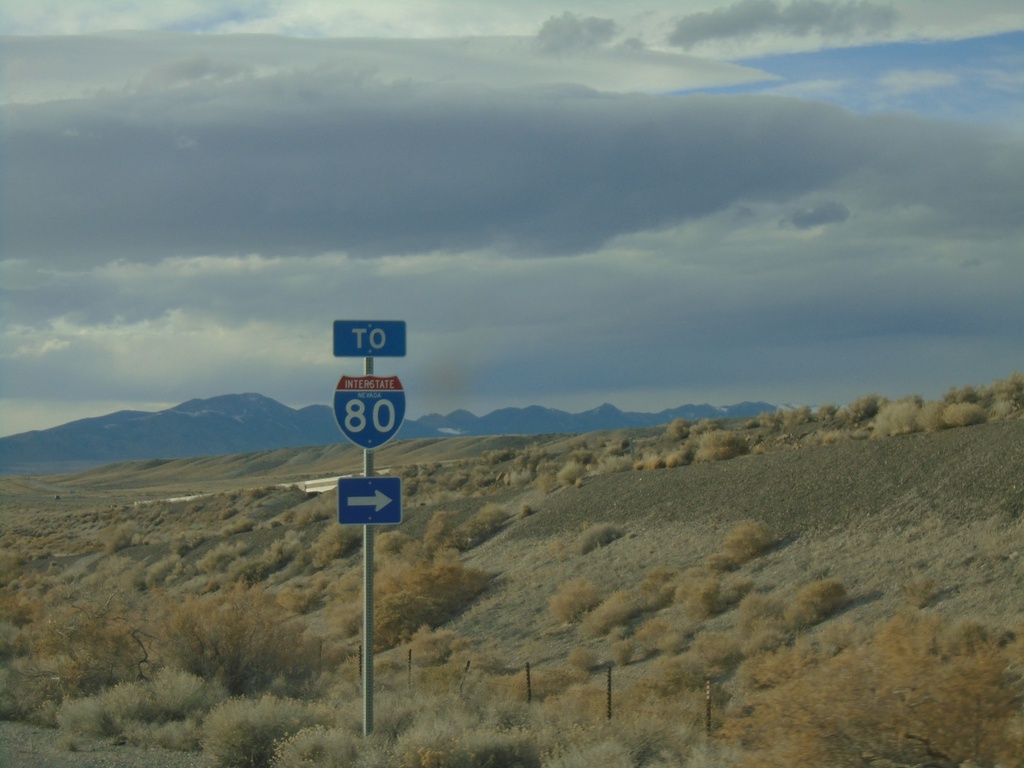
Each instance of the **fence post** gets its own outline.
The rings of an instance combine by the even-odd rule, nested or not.
[[[463,694],[463,688],[469,673],[471,664],[471,660],[467,660],[466,666],[461,681],[460,680],[459,697],[461,698]]]
[[[705,725],[707,735],[711,736],[712,726],[712,682],[710,677],[706,678]]]
[[[531,673],[530,663],[526,662],[525,670],[526,676],[526,680],[527,702],[529,705],[532,701],[532,696]]]
[[[612,664],[609,664],[607,668],[607,719],[612,720]]]

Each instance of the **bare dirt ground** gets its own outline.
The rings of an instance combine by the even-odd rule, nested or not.
[[[0,764],[6,768],[159,768],[205,768],[211,764],[203,753],[176,752],[158,748],[145,749],[127,745],[119,745],[109,741],[79,738],[69,741],[56,730],[0,720]]]

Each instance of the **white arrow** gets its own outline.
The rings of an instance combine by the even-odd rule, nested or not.
[[[347,502],[348,506],[375,506],[374,512],[378,512],[393,500],[380,490],[376,490],[374,496],[351,496],[347,498]]]

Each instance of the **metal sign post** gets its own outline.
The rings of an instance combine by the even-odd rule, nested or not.
[[[364,523],[363,528],[363,651],[362,668],[364,672],[363,683],[363,734],[365,738],[373,733],[374,717],[373,695],[374,687],[374,605],[373,601],[374,579],[374,527]],[[374,448],[363,448],[363,478],[374,478]],[[373,376],[373,357],[366,357],[364,361],[364,375]]]
[[[361,379],[343,376],[335,390],[334,409],[340,429],[349,440],[363,448],[363,478],[340,478],[338,488],[339,524],[361,524],[363,531],[363,637],[361,655],[363,706],[363,736],[371,736],[374,725],[374,525],[401,523],[401,478],[381,478],[375,482],[374,449],[394,437],[401,425],[405,411],[405,392],[397,377],[374,377],[374,356],[405,356],[405,321],[334,321],[334,356],[364,356],[364,374]]]

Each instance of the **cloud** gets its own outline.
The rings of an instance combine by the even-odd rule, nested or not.
[[[764,33],[772,33],[804,37],[814,33],[827,37],[846,37],[858,32],[878,33],[889,29],[900,18],[893,5],[875,3],[864,0],[849,0],[845,2],[825,2],[821,0],[796,0],[784,6],[774,0],[740,0],[726,7],[688,15],[679,20],[669,38],[670,44],[686,48],[711,40],[749,37]]]
[[[944,88],[950,88],[960,84],[961,78],[954,73],[929,70],[903,70],[892,70],[879,78],[879,84],[884,88],[894,93],[902,95],[923,91]]]
[[[547,53],[558,53],[603,45],[613,38],[617,30],[617,25],[613,20],[594,17],[581,17],[568,11],[559,16],[552,16],[543,25],[536,36],[541,49]]]
[[[834,201],[827,201],[811,207],[801,209],[793,213],[786,221],[798,229],[808,229],[825,225],[845,222],[849,217],[849,209],[841,203]]]
[[[294,255],[338,251],[362,257],[500,247],[522,256],[577,254],[596,250],[618,236],[676,225],[746,202],[794,200],[861,175],[870,187],[870,205],[921,206],[938,227],[1016,228],[1024,199],[1020,183],[1024,158],[1017,141],[995,142],[982,130],[930,124],[908,117],[859,117],[832,106],[767,97],[676,97],[606,93],[571,87],[483,89],[427,83],[376,83],[326,67],[250,79],[206,80],[169,88],[5,108],[6,200],[2,212],[2,245],[5,256],[63,265],[215,254]]]
[[[543,52],[536,35],[453,39],[304,39],[259,35],[195,35],[160,33],[118,33],[92,36],[27,38],[9,37],[3,39],[7,76],[0,103],[20,104],[132,94],[142,91],[191,85],[212,88],[240,79],[264,80],[286,88],[288,76],[317,72],[346,82],[378,85],[423,83],[484,88],[542,87],[571,83],[581,87],[617,92],[668,92],[755,82],[770,77],[757,69],[627,45],[565,46],[556,57]],[[587,29],[588,20],[570,17]]]
[[[252,36],[133,35],[2,41],[21,67],[0,110],[4,163],[0,204],[0,364],[5,408],[49,401],[84,416],[75,400],[153,404],[255,389],[295,406],[324,401],[347,362],[330,358],[330,322],[341,317],[402,318],[408,322],[410,355],[387,365],[410,392],[410,413],[537,404],[581,410],[609,401],[625,409],[656,410],[689,401],[851,399],[868,391],[900,395],[1007,376],[1024,346],[1022,231],[1024,145],[1020,132],[989,129],[975,119],[957,123],[767,95],[664,93],[754,82],[765,72],[710,63],[686,55],[622,49],[619,30],[549,56],[535,37],[444,40],[297,40]],[[827,81],[832,92],[879,86],[905,49],[849,80],[846,58],[829,70],[818,57],[786,62]],[[915,60],[914,71],[949,72],[940,59]]]

